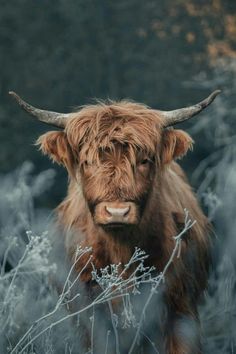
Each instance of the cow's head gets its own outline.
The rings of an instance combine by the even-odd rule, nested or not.
[[[181,130],[176,130],[171,127],[197,114],[210,104],[220,91],[215,91],[208,98],[193,106],[172,111],[159,111],[151,109],[144,105],[127,101],[100,103],[82,108],[79,112],[68,114],[63,114],[36,109],[22,100],[16,93],[11,93],[22,107],[43,122],[62,128],[64,131],[51,131],[41,136],[38,141],[42,151],[58,163],[64,165],[73,179],[82,186],[83,193],[95,223],[104,227],[117,228],[122,226],[139,224],[144,208],[153,185],[153,180],[157,181],[164,167],[174,159],[183,156],[192,145],[192,140],[190,136]]]

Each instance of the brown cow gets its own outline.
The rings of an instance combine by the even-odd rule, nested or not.
[[[66,241],[69,254],[73,253],[77,245],[93,247],[93,262],[98,269],[113,263],[126,264],[137,245],[149,255],[148,262],[156,267],[158,271],[162,271],[174,248],[173,236],[177,235],[184,222],[184,208],[188,210],[191,218],[197,221],[182,242],[181,258],[174,258],[172,266],[167,275],[165,298],[168,310],[168,318],[166,332],[166,354],[196,354],[201,352],[199,330],[195,335],[194,340],[189,340],[181,331],[180,324],[183,317],[198,324],[197,302],[206,285],[209,261],[209,224],[202,212],[181,168],[174,160],[183,156],[192,146],[193,141],[189,135],[181,130],[176,130],[171,127],[197,114],[210,104],[220,91],[216,91],[197,105],[172,111],[158,111],[141,104],[128,101],[112,102],[99,102],[94,105],[86,106],[77,112],[69,114],[63,114],[37,109],[23,101],[19,96],[11,92],[22,108],[46,123],[62,128],[62,131],[52,131],[42,135],[37,141],[43,153],[49,155],[53,160],[67,168],[70,178],[68,195],[58,208],[59,220],[70,235]],[[82,280],[88,283],[91,279],[91,268],[82,273]],[[84,266],[85,258],[77,264],[78,272]]]

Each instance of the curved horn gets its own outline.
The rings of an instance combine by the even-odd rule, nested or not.
[[[27,103],[18,96],[15,92],[11,91],[9,93],[17,102],[20,106],[22,108],[26,111],[32,115],[36,117],[41,121],[47,124],[55,126],[61,128],[65,128],[67,119],[68,119],[69,114],[64,114],[51,111],[43,110],[34,107]]]
[[[213,102],[215,98],[221,91],[222,90],[216,90],[207,97],[207,98],[200,102],[192,106],[170,111],[158,111],[164,118],[164,122],[163,126],[166,127],[172,126],[179,123],[189,119],[199,113]]]

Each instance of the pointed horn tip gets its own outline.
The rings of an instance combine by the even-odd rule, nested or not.
[[[13,91],[9,91],[9,95],[12,96],[19,105],[20,106],[25,110],[29,112],[30,107],[31,108],[33,109],[34,107],[30,105],[26,102],[17,94]]]
[[[214,97],[214,98],[223,91],[219,89],[216,89],[218,90],[213,91],[210,96]]]
[[[17,95],[14,91],[10,91],[8,92],[10,96],[11,96],[19,102],[19,101],[23,101],[22,100],[19,95]]]
[[[16,93],[13,91],[9,91],[8,94],[12,96],[16,96]]]
[[[199,106],[203,108],[202,109],[206,108],[208,106],[215,100],[216,96],[222,92],[222,91],[218,89],[218,90],[213,91],[208,97],[199,103]]]

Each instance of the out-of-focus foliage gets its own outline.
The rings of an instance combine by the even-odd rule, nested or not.
[[[236,259],[235,246],[236,178],[236,124],[235,117],[236,113],[235,100],[231,93],[235,93],[236,63],[236,58],[222,58],[214,62],[214,71],[212,77],[204,80],[197,77],[194,82],[187,84],[190,85],[209,87],[213,85],[225,85],[225,94],[216,103],[210,114],[205,116],[203,121],[200,121],[193,126],[191,130],[194,135],[202,136],[204,145],[206,146],[208,152],[208,156],[202,160],[198,167],[193,174],[193,179],[198,186],[198,196],[207,209],[209,218],[213,221],[214,227],[215,237],[213,241],[213,268],[210,279],[208,292],[205,301],[204,305],[201,309],[201,318],[203,330],[205,337],[206,354],[211,352],[218,353],[231,353],[235,351],[236,342],[235,323],[235,315],[236,311],[235,302],[235,296],[236,276],[235,271]],[[211,144],[212,148],[208,148]]]

